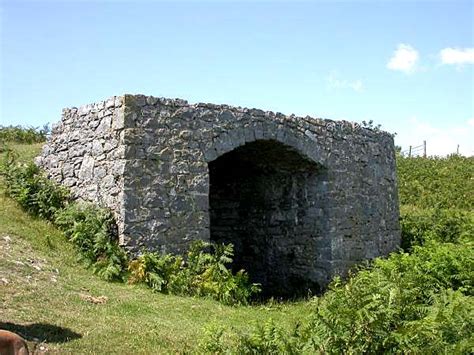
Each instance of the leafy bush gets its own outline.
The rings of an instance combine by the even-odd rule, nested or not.
[[[21,143],[25,144],[40,143],[46,141],[47,136],[50,131],[49,125],[47,124],[41,128],[37,127],[8,126],[0,126],[0,142],[10,142]]]
[[[276,325],[271,318],[262,324],[257,324],[254,330],[250,334],[245,334],[238,339],[235,352],[238,354],[301,354],[305,352],[306,344],[301,341],[302,335],[298,326],[295,327],[291,333]]]
[[[232,261],[233,251],[232,245],[211,244],[196,240],[191,246],[185,258],[168,254],[162,255],[155,253],[146,252],[128,264],[130,273],[129,283],[144,282],[157,292],[206,297],[211,297],[225,304],[247,304],[251,296],[259,292],[261,288],[256,284],[251,284],[248,279],[248,275],[242,270],[234,274],[228,266]]]
[[[0,170],[5,182],[7,195],[17,201],[24,210],[33,215],[50,220],[63,230],[65,234],[76,246],[85,260],[93,267],[95,272],[105,279],[110,280],[122,279],[127,261],[125,252],[121,249],[113,238],[112,228],[114,224],[112,216],[108,211],[89,205],[83,205],[70,202],[69,193],[65,188],[48,179],[38,167],[32,162],[23,165],[17,164],[11,150],[6,150]]]
[[[155,291],[159,292],[168,293],[170,286],[173,282],[172,280],[179,271],[182,263],[182,258],[178,256],[174,256],[170,254],[162,255],[158,253],[149,252],[145,252],[137,258],[131,261],[128,265],[128,269],[130,273],[128,280],[129,283],[135,283],[144,282]]]
[[[443,242],[457,243],[471,239],[474,235],[474,212],[457,209],[423,209],[412,206],[401,206],[401,222],[402,240],[401,247],[406,251],[410,251],[414,245],[422,245],[426,242],[432,240]]]
[[[232,244],[211,244],[201,241],[197,241],[192,244],[190,249],[187,254],[186,264],[184,269],[190,281],[191,289],[191,293],[200,296],[210,296],[226,304],[241,303],[246,304],[251,296],[261,291],[259,285],[250,283],[248,275],[244,270],[240,270],[234,275],[228,266],[232,263],[233,249]],[[207,247],[212,250],[206,251]]]
[[[217,324],[209,323],[203,329],[203,334],[200,339],[198,346],[201,353],[212,354],[230,354],[229,344],[223,338],[230,333],[225,330],[225,328]]]
[[[302,325],[297,325],[290,331],[278,327],[270,321],[253,329],[249,334],[241,334],[233,345],[222,344],[223,336],[202,342],[206,348],[212,348],[212,340],[216,349],[224,348],[231,353],[253,354],[260,353],[284,353],[288,354],[305,353],[384,353],[405,352],[449,353],[468,350],[472,343],[473,316],[474,304],[473,298],[474,264],[471,248],[461,244],[429,242],[424,247],[414,247],[412,254],[395,253],[386,259],[376,259],[372,265],[361,269],[343,282],[340,278],[336,278],[322,297],[313,299],[314,306],[310,320]]]
[[[113,239],[113,235],[112,231],[114,224],[114,220],[111,213],[108,211],[89,204],[74,203],[59,211],[56,216],[55,224],[64,231],[66,236],[78,249],[85,260],[94,267],[94,271],[107,280],[122,280],[127,262],[127,257],[123,249],[119,247],[117,241]]]
[[[470,302],[471,309],[473,300],[466,296],[472,295],[473,269],[473,260],[471,251],[461,245],[432,243],[423,247],[415,247],[412,254],[401,253],[393,254],[389,259],[377,259],[370,269],[362,270],[348,279],[345,283],[338,279],[333,282],[328,292],[321,298],[317,300],[312,320],[308,326],[306,342],[318,344],[318,351],[336,352],[340,348],[343,352],[356,353],[380,353],[400,351],[412,351],[432,347],[432,337],[438,337],[437,347],[449,347],[462,340],[457,338],[453,339],[449,331],[446,335],[438,330],[449,327],[444,323],[452,323],[453,319],[441,319],[436,329],[424,327],[428,322],[429,315],[436,311],[436,300],[443,294],[457,289],[456,297]],[[469,322],[469,315],[461,316],[464,322]],[[417,327],[423,325],[424,334]]]
[[[20,204],[25,210],[33,215],[41,217],[52,221],[57,211],[64,207],[68,199],[69,195],[66,189],[56,184],[43,175],[38,167],[33,163],[22,165],[15,164],[14,160],[11,156],[7,155],[1,167],[1,173],[4,178],[6,185],[6,193]]]
[[[413,158],[397,157],[397,164],[398,186],[401,205],[410,205],[422,208],[429,208],[446,209],[453,208],[469,210],[474,210],[474,157],[464,157],[457,155],[452,155],[445,158],[420,158],[422,157]]]

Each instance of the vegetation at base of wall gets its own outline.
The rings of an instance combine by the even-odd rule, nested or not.
[[[253,327],[251,331],[226,338],[224,329],[214,330],[214,335],[207,331],[205,339],[201,341],[201,350],[211,350],[215,353],[260,354],[283,353],[287,354],[314,353],[390,353],[395,352],[408,353],[467,353],[473,344],[474,314],[473,284],[474,276],[474,263],[471,249],[462,244],[431,242],[422,247],[415,247],[412,253],[395,253],[386,259],[376,259],[371,266],[362,268],[344,281],[336,277],[323,297],[313,299],[311,318],[306,324],[296,324],[289,332],[270,321]]]
[[[65,235],[76,247],[81,257],[98,274],[107,280],[119,280],[123,279],[127,261],[126,254],[118,245],[112,233],[114,223],[111,213],[106,210],[90,205],[72,202],[69,193],[65,188],[48,179],[42,171],[32,162],[18,164],[11,150],[7,149],[4,153],[3,161],[0,165],[0,173],[5,184],[7,195],[17,201],[24,210],[34,216],[49,220],[63,231]]]
[[[20,204],[25,210],[33,215],[53,221],[55,217],[56,212],[65,207],[69,198],[69,192],[64,188],[59,186],[47,178],[34,163],[30,162],[25,164],[16,164],[15,159],[12,152],[8,150],[4,153],[5,157],[3,162],[0,166],[0,173],[4,178],[7,188],[6,193]]]
[[[260,292],[259,284],[250,283],[247,273],[242,269],[234,275],[229,267],[232,262],[233,248],[232,244],[226,245],[195,241],[191,245],[185,258],[168,254],[162,255],[158,253],[146,252],[130,263],[128,268],[131,274],[129,278],[129,283],[143,282],[150,286],[154,291],[173,294],[206,297],[211,297],[225,304],[247,304],[252,296]]]
[[[57,212],[54,222],[64,233],[68,240],[74,244],[79,252],[81,257],[88,265],[92,266],[94,271],[103,278],[109,281],[123,281],[128,260],[127,256],[123,249],[119,247],[115,236],[113,232],[115,224],[112,214],[108,210],[100,208],[90,204],[80,203],[72,203]]]
[[[0,146],[2,146],[6,143],[10,142],[26,144],[39,143],[46,141],[47,136],[50,131],[49,125],[47,124],[42,127],[36,127],[8,126],[4,126],[0,125]]]
[[[3,154],[4,158],[0,166],[0,171],[6,186],[6,194],[17,201],[24,210],[35,216],[47,219],[63,231],[64,235],[74,244],[81,258],[102,278],[109,281],[128,281],[132,283],[143,282],[157,292],[213,298],[225,304],[247,304],[252,296],[261,291],[259,285],[250,283],[247,273],[243,270],[234,274],[229,267],[232,261],[233,251],[232,245],[209,244],[199,241],[192,244],[185,258],[177,256],[146,252],[134,260],[129,260],[124,250],[118,245],[114,219],[110,211],[90,204],[74,202],[70,199],[68,190],[48,179],[42,171],[33,163],[18,164],[12,150],[6,149]]]
[[[289,330],[270,320],[255,325],[245,332],[212,324],[205,329],[200,344],[201,351],[216,354],[274,354],[405,353],[462,354],[471,352],[474,347],[474,257],[473,253],[474,239],[473,185],[474,159],[457,156],[452,156],[445,158],[408,158],[398,157],[398,177],[401,208],[402,250],[392,254],[387,258],[378,258],[368,265],[361,266],[344,280],[336,277],[326,293],[313,299],[310,319],[296,324]]]
[[[201,330],[209,321],[246,330],[252,322],[272,317],[279,326],[289,326],[307,312],[309,305],[305,302],[280,303],[246,306],[227,306],[208,298],[184,297],[152,292],[146,285],[104,281],[95,275],[77,259],[77,251],[60,230],[45,220],[26,214],[14,200],[5,196],[5,183],[0,177],[0,327],[17,332],[27,339],[30,351],[34,348],[53,354],[196,354],[198,339]],[[37,146],[20,147],[21,159],[28,155],[27,150],[32,152],[31,156],[35,156],[41,147]]]

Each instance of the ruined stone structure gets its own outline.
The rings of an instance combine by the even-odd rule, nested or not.
[[[64,110],[61,122],[56,126],[37,163],[47,171],[50,177],[70,188],[75,196],[110,208],[116,216],[121,244],[134,254],[145,248],[165,252],[184,252],[191,241],[198,239],[233,243],[235,247],[235,267],[248,270],[253,280],[262,283],[265,289],[277,294],[324,287],[335,274],[343,274],[354,263],[388,253],[398,246],[400,237],[393,139],[390,134],[361,127],[352,123],[285,115],[261,110],[210,104],[188,104],[185,100],[125,95],[94,104]]]

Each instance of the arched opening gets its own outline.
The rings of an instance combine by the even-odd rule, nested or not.
[[[233,243],[235,252],[234,261],[235,270],[246,269],[249,273],[252,281],[262,283],[265,296],[275,296],[290,297],[319,291],[319,287],[314,272],[317,267],[317,253],[323,230],[324,200],[322,192],[324,188],[324,170],[322,166],[306,158],[292,148],[274,140],[258,140],[239,147],[223,155],[209,163],[210,185],[209,197],[210,217],[210,233],[211,241],[222,243]]]

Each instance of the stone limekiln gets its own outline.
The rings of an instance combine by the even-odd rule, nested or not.
[[[185,100],[148,97],[141,95],[124,95],[94,104],[63,110],[62,120],[56,127],[37,162],[55,180],[70,188],[75,196],[111,208],[117,218],[120,243],[134,254],[145,248],[165,252],[183,252],[192,241],[198,239],[233,243],[235,247],[235,267],[248,270],[253,280],[260,283],[272,294],[282,294],[324,287],[335,274],[344,274],[354,263],[388,253],[398,246],[400,238],[394,147],[391,134],[367,129],[345,121],[338,122],[222,105],[206,104],[188,104]]]

